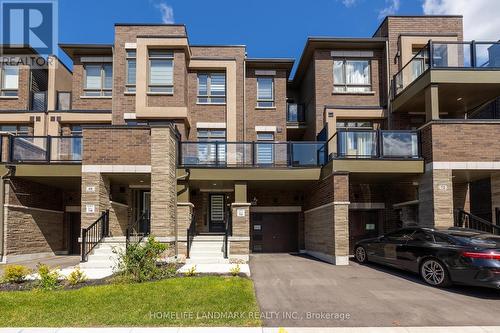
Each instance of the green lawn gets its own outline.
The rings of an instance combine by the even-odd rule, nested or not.
[[[261,322],[255,314],[259,309],[254,295],[253,284],[250,279],[235,277],[211,277],[172,278],[160,281],[138,284],[116,284],[82,288],[77,290],[6,292],[0,292],[0,326],[6,327],[33,326],[43,327],[66,326],[86,327],[91,326],[260,326]]]

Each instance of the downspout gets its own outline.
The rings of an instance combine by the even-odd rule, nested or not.
[[[246,118],[247,114],[246,109],[246,65],[247,53],[245,48],[245,55],[243,63],[243,142],[246,142]]]
[[[5,234],[4,232],[5,216],[4,218],[5,210],[5,179],[11,176],[12,175],[13,167],[7,167],[8,169],[5,174],[1,175],[0,178],[0,187],[1,185],[0,194],[0,262],[4,262],[4,258],[5,254],[4,249],[4,238]]]
[[[393,89],[392,91],[391,86],[391,76],[390,69],[389,48],[389,43],[387,39],[385,43],[386,62],[386,66],[387,86],[387,129],[391,130],[392,128],[392,124],[391,120],[392,114],[392,104],[391,102]]]

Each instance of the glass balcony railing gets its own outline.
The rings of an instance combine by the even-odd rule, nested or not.
[[[435,42],[431,41],[423,48],[394,76],[393,81],[394,97],[398,94],[423,74],[428,68],[435,69],[500,69],[500,42]]]
[[[412,131],[364,130],[340,130],[329,140],[336,139],[336,152],[330,153],[330,158],[377,159],[375,158],[396,159],[412,159],[420,157],[419,142],[418,132]]]
[[[287,122],[295,123],[300,122],[305,122],[305,110],[304,105],[300,104],[292,103],[288,103],[287,106]]]
[[[218,167],[317,167],[325,164],[327,155],[324,142],[272,142],[260,141],[258,142],[181,142],[179,152],[179,164],[183,166]]]
[[[78,136],[62,136],[58,137],[46,136],[9,136],[10,144],[8,161],[14,163],[76,163],[81,162],[82,156],[82,137]],[[3,136],[3,139],[8,138]]]

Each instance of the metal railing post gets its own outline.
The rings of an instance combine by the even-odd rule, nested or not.
[[[52,138],[49,134],[47,137],[46,146],[46,159],[47,163],[50,163],[51,159],[51,148]]]
[[[434,67],[433,60],[433,42],[431,38],[428,43],[428,49],[429,63],[429,67],[432,68]]]
[[[470,55],[471,57],[471,67],[474,68],[477,66],[476,57],[476,41],[474,40],[472,40],[471,45]]]
[[[216,165],[219,166],[219,146],[218,142],[215,142],[216,152]]]
[[[81,257],[82,262],[85,262],[86,260],[86,229],[82,228],[81,237],[81,251],[82,259]]]

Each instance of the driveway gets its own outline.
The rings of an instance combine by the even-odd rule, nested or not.
[[[376,265],[363,266],[351,261],[350,266],[336,266],[322,262],[308,256],[285,254],[259,254],[251,256],[250,265],[255,287],[265,326],[427,326],[500,325],[498,306],[500,302],[500,291],[473,287],[455,286],[449,289],[438,289],[423,284],[416,275]]]
[[[38,264],[41,263],[45,264],[52,268],[59,268],[61,269],[80,264],[80,256],[76,255],[61,255],[59,256],[49,256],[42,258],[21,261],[12,263],[14,265],[22,265],[34,270],[36,269]],[[7,264],[0,264],[0,276],[3,272],[4,268]]]

